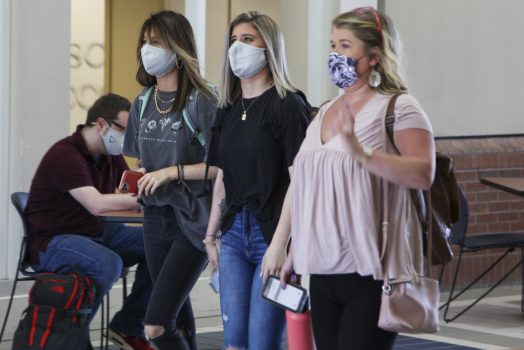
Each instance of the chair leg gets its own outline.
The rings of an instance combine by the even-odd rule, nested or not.
[[[458,268],[460,264],[462,253],[459,256],[459,260],[455,276],[450,293],[449,297],[447,302],[438,309],[445,307],[444,317],[443,317],[446,322],[452,322],[474,306],[500,284],[520,266],[521,266],[523,261],[521,260],[514,266],[501,278],[492,286],[485,292],[474,301],[454,316],[448,319],[447,314],[449,310],[450,303],[461,295],[474,285],[483,277],[493,269],[506,255],[514,249],[510,247],[506,252],[497,259],[493,264],[470,283],[465,287],[461,291],[454,296],[453,293],[455,286],[456,281],[458,274]]]
[[[21,243],[19,254],[19,258],[17,264],[17,269],[15,273],[15,278],[13,284],[9,301],[1,331],[0,332],[0,342],[2,341],[5,329],[7,324],[8,318],[12,305],[13,299],[17,284],[20,281],[19,274],[22,269],[23,265],[23,260],[26,244],[26,239],[24,238]]]
[[[439,285],[443,284],[442,283],[442,280],[444,272],[446,266],[447,265],[443,264],[442,263],[441,268],[438,280],[439,281]]]
[[[123,302],[124,302],[127,296],[127,277],[125,276],[122,277],[123,289]]]
[[[107,350],[108,350],[109,342],[109,332],[110,312],[110,292],[109,290],[106,296],[107,300],[106,307],[106,327],[104,331],[105,333],[105,345],[104,349]]]
[[[524,247],[522,247],[521,250],[521,269],[522,277],[521,286],[522,290],[521,295],[521,312],[524,312]]]
[[[103,350],[104,339],[105,321],[105,304],[102,297],[102,302],[100,306],[101,314],[101,324],[100,333],[101,331],[100,340],[100,350]]]
[[[444,319],[446,319],[450,303],[454,299],[453,295],[455,288],[458,276],[462,258],[462,251],[460,251],[458,259],[457,264],[453,278],[453,279],[447,302],[440,306],[439,310],[445,307],[444,315]]]
[[[17,284],[19,280],[18,270],[17,270],[13,284],[8,305],[4,319],[1,331],[0,332],[0,342],[2,341],[4,333],[7,323],[10,312],[12,306],[14,295],[16,288]]]

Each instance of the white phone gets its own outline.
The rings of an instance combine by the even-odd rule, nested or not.
[[[280,284],[280,280],[275,276],[269,276],[262,293],[262,297],[277,305],[298,313],[304,312],[307,306],[307,291],[303,288],[297,285],[290,283],[289,282],[284,290]]]
[[[215,293],[219,293],[219,275],[218,270],[215,270],[210,277],[209,282],[211,288],[212,288]]]

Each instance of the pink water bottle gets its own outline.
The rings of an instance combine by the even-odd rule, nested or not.
[[[285,310],[287,327],[288,349],[291,350],[316,350],[313,334],[311,320],[311,316],[309,311],[302,313],[295,313],[289,310]]]

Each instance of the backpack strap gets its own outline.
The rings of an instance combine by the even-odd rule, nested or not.
[[[187,102],[186,105],[182,111],[184,121],[186,125],[189,129],[193,137],[196,138],[203,148],[204,146],[205,148],[205,137],[203,131],[199,131],[197,132],[195,127],[189,115],[188,109],[189,105],[193,100],[196,104],[199,93],[197,89],[194,97],[190,96],[190,97]]]
[[[139,122],[141,121],[146,107],[152,92],[154,90],[154,86],[152,86],[148,88],[141,91],[145,94],[141,94],[139,97],[139,107],[140,111],[139,118]]]
[[[269,105],[269,109],[271,116],[271,121],[270,121],[273,138],[282,145],[282,134],[281,129],[279,123],[281,121],[280,110],[281,112],[282,100],[277,92]],[[315,109],[311,105],[307,99],[304,93],[300,90],[296,90],[294,94],[298,95],[300,99],[308,111],[308,115],[303,118],[308,126],[314,117],[316,113]],[[292,92],[288,92],[288,94],[292,94]]]
[[[395,119],[395,107],[396,101],[399,96],[403,94],[404,93],[397,93],[392,96],[389,101],[386,113],[385,120],[386,133],[389,140],[394,149],[397,154],[401,154],[400,153],[398,149],[395,144],[393,135]]]
[[[193,136],[197,139],[201,146],[205,148],[206,143],[205,142],[205,136],[203,131],[195,128],[189,114],[189,104],[192,100],[190,98],[182,112],[184,120],[187,126],[190,130]],[[206,81],[207,86],[213,91],[217,93],[216,87],[208,81]],[[196,105],[198,97],[199,93],[199,90],[195,88],[196,92],[193,100]]]

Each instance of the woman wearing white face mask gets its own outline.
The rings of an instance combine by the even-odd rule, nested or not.
[[[221,309],[224,329],[224,343],[227,349],[274,350],[281,347],[285,319],[283,310],[262,299],[262,260],[276,228],[289,182],[289,169],[304,137],[309,118],[309,105],[289,80],[286,67],[283,38],[275,22],[267,16],[256,12],[249,12],[240,15],[230,24],[223,56],[221,91],[209,159],[209,163],[219,168],[214,188],[212,209],[205,240],[209,261],[214,270],[219,269]],[[219,264],[217,238],[219,228],[222,233]],[[269,272],[278,273],[278,265]]]
[[[144,239],[147,259],[154,285],[144,322],[146,333],[158,350],[196,349],[195,323],[189,297],[189,293],[207,262],[203,241],[210,208],[210,196],[199,196],[204,187],[205,161],[209,147],[209,139],[216,109],[216,98],[214,92],[200,74],[194,38],[190,24],[183,15],[170,11],[162,11],[151,16],[142,25],[137,50],[139,66],[137,73],[137,81],[145,87],[132,106],[124,144],[124,154],[139,158],[145,174],[138,182],[139,190],[138,195],[144,206]],[[216,168],[210,168],[210,178],[215,178]]]

